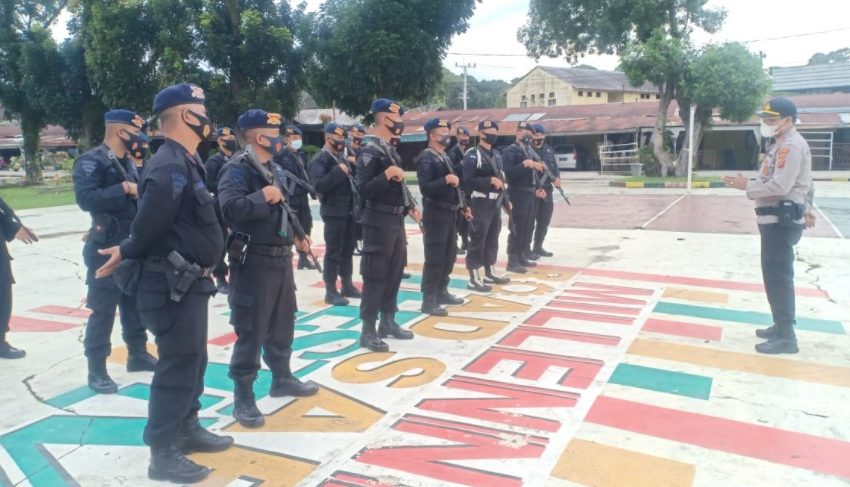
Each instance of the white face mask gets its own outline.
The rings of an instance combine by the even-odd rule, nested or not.
[[[760,132],[763,137],[768,138],[772,138],[777,134],[778,130],[778,125],[767,125],[764,121],[760,121]]]
[[[303,144],[303,140],[299,139],[297,140],[293,140],[290,145],[293,148],[291,149],[297,150],[301,149],[301,148]]]

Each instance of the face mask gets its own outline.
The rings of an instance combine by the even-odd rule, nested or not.
[[[125,131],[122,133],[128,137],[128,138],[119,137],[132,157],[139,159],[143,159],[147,151],[147,144],[141,134],[135,134]]]
[[[227,140],[223,141],[223,148],[232,153],[234,153],[238,150],[239,146],[237,140],[233,139],[229,139],[231,140]]]
[[[762,136],[766,138],[770,138],[775,137],[777,133],[779,128],[779,124],[775,125],[767,125],[764,121],[760,121],[760,131]]]
[[[396,148],[400,145],[400,138],[391,138],[389,142],[390,144],[391,145]]]
[[[483,141],[491,145],[493,145],[497,142],[498,136],[497,134],[489,133],[485,133],[483,134],[482,135]]]
[[[436,142],[442,146],[444,147],[448,147],[450,145],[451,141],[451,137],[447,135],[443,136],[441,136]]]
[[[464,147],[468,145],[469,141],[469,139],[458,139],[458,143],[459,145]]]
[[[402,121],[391,121],[391,125],[389,127],[390,131],[395,135],[399,135],[399,136],[403,133],[405,126],[404,122]]]
[[[534,139],[533,141],[533,145],[536,147],[542,147],[543,143],[543,139]]]
[[[211,129],[209,118],[187,109],[186,111],[192,115],[199,120],[200,125],[194,125],[187,122],[186,123],[203,141],[209,136]]]
[[[285,148],[285,144],[283,136],[272,137],[261,135],[260,137],[270,144],[267,146],[261,144],[261,147],[270,153],[274,156],[278,156],[282,154]]]
[[[332,140],[332,145],[335,151],[337,152],[341,152],[345,147],[345,143],[344,141],[340,141]]]
[[[352,138],[351,141],[352,146],[356,147],[360,147],[362,144],[362,139],[360,138],[354,137],[356,138]]]
[[[524,136],[523,138],[522,136],[521,142],[526,145],[530,144],[531,143],[533,139],[532,136]]]
[[[293,140],[290,145],[291,146],[293,150],[298,150],[302,148],[303,144],[303,140],[299,139],[297,140]]]

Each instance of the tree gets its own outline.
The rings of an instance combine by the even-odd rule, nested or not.
[[[62,61],[62,83],[64,95],[59,110],[59,122],[70,137],[77,141],[78,148],[82,150],[89,149],[101,140],[104,134],[103,113],[108,109],[101,99],[100,95],[94,91],[85,62],[85,50],[83,44],[82,36],[74,26],[72,19],[70,31],[74,33],[73,37],[64,41],[59,50]]]
[[[706,8],[707,0],[646,0],[632,1],[610,0],[530,0],[529,20],[517,35],[535,59],[544,55],[552,57],[564,56],[573,63],[586,54],[617,54],[621,56],[623,68],[632,82],[642,79],[651,81],[659,87],[660,95],[655,125],[650,141],[653,152],[666,174],[675,157],[666,150],[663,137],[670,105],[675,98],[681,81],[687,71],[688,53],[691,49],[691,33],[697,28],[710,33],[717,33],[725,18],[726,10]]]
[[[809,65],[829,64],[846,62],[850,61],[850,48],[842,48],[825,54],[823,53],[816,53],[809,59],[808,64]]]
[[[37,154],[40,143],[40,131],[54,119],[58,101],[62,91],[60,71],[61,60],[56,44],[50,36],[49,27],[64,7],[65,1],[0,0],[0,99],[3,103],[6,115],[19,120],[24,140],[23,149],[27,182],[33,184],[40,182],[42,177]]]
[[[452,36],[465,31],[475,6],[475,0],[409,0],[389,2],[381,0],[327,0],[319,11],[308,48],[312,54],[310,68],[310,91],[321,105],[338,107],[351,114],[366,114],[373,98],[381,96],[407,100],[417,103],[426,102],[437,90],[443,73],[442,63]]]
[[[479,108],[503,108],[506,104],[505,94],[510,84],[502,80],[478,80],[472,76],[467,76],[468,108],[472,109]],[[457,110],[462,108],[463,77],[443,67],[442,79],[434,93],[425,103],[430,107],[435,107],[440,109]],[[410,105],[412,101],[402,100],[403,104]]]

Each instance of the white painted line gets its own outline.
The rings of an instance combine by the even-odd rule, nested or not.
[[[844,239],[845,237],[837,227],[819,207],[815,204],[814,203],[814,208],[818,211],[825,221],[831,226],[834,231],[839,237],[839,238]]]
[[[688,196],[688,194],[684,194],[681,196],[652,218],[641,226],[638,228],[644,229],[668,211],[679,202],[683,199]]]

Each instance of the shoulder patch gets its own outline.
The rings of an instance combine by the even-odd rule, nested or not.
[[[373,155],[369,152],[365,151],[361,153],[360,158],[361,162],[364,167],[368,166],[372,159],[373,159]]]
[[[788,155],[791,149],[787,147],[782,147],[784,148],[779,149],[777,155],[777,167],[781,169],[785,167]]]
[[[188,182],[186,176],[180,172],[176,171],[171,173],[172,191],[172,198],[177,199],[181,194],[184,188]]]
[[[81,161],[81,166],[84,173],[87,177],[91,176],[97,167],[98,163],[95,159],[91,158],[86,158]]]

